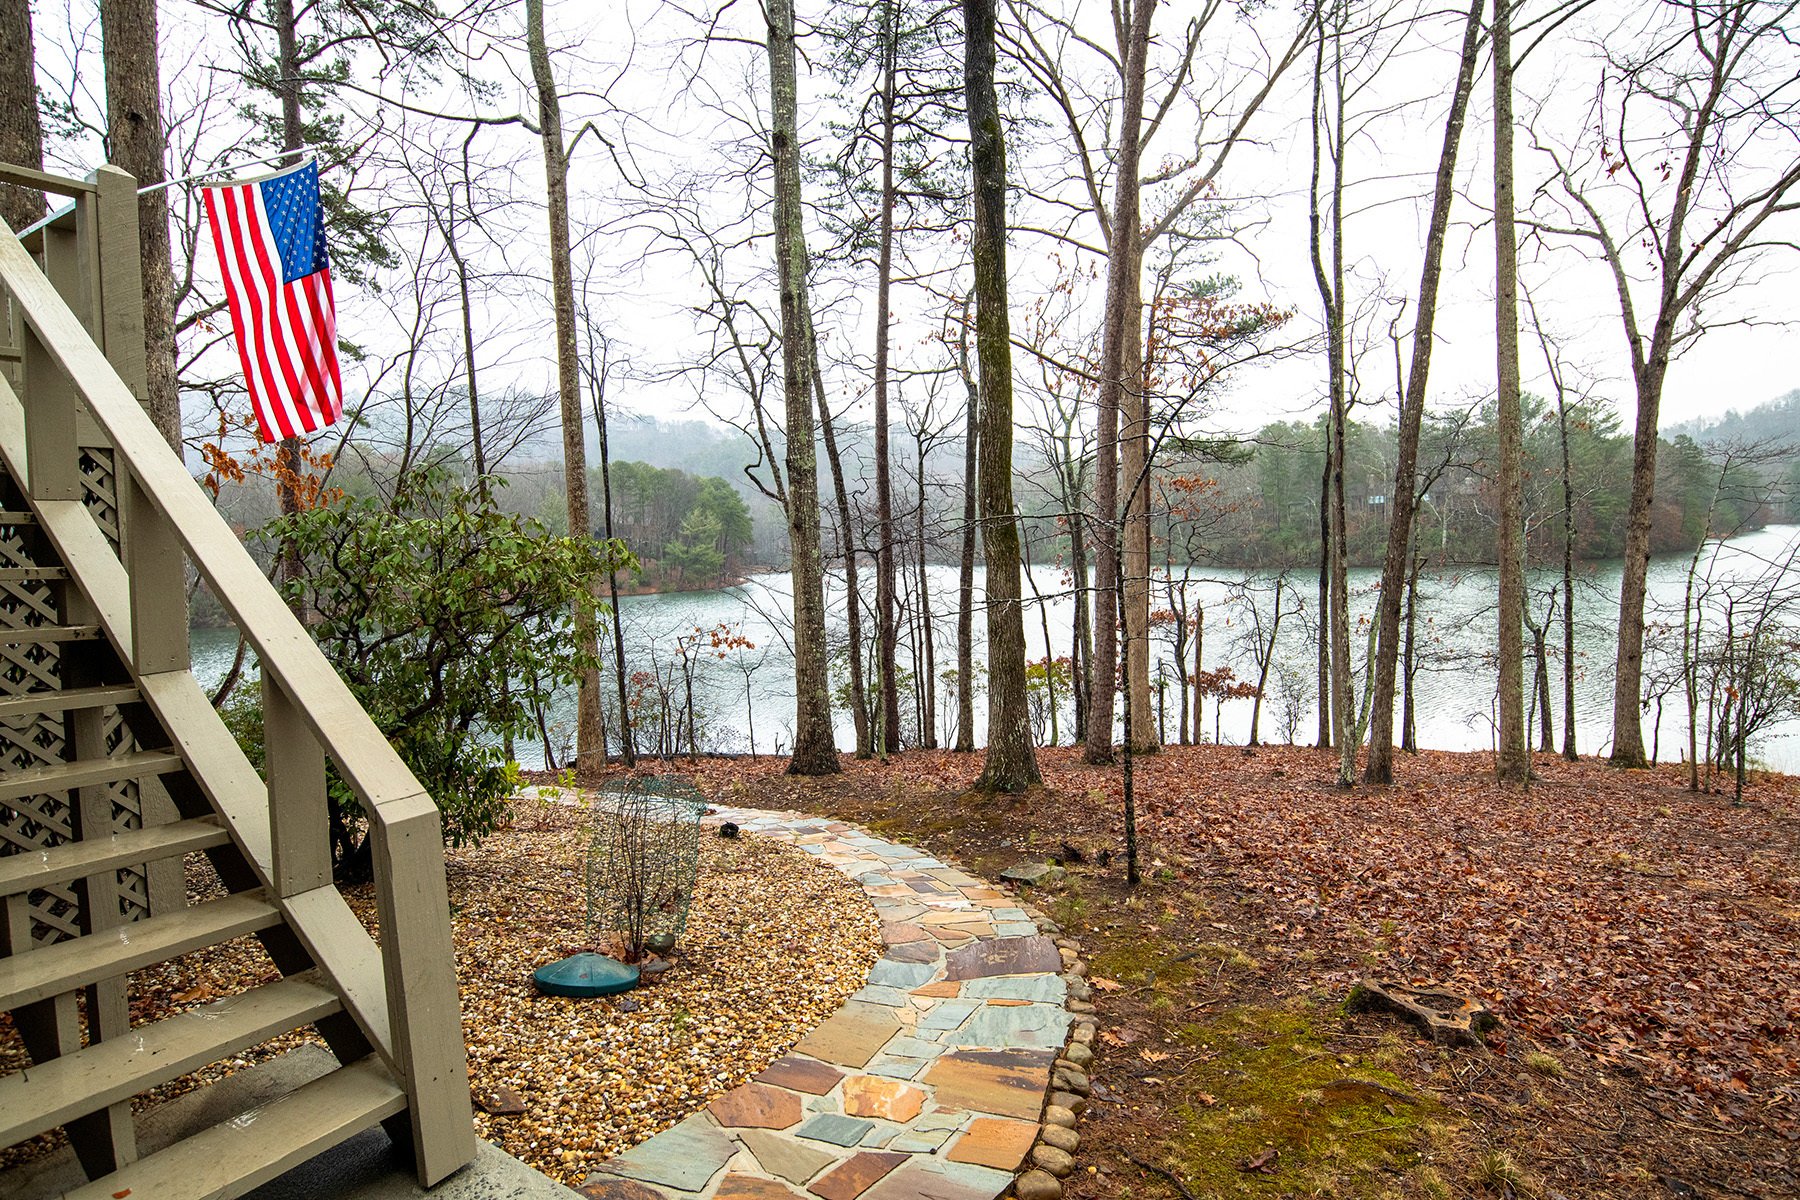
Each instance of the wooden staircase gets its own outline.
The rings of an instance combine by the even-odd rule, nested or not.
[[[377,1123],[411,1154],[421,1183],[432,1186],[476,1154],[453,962],[439,814],[145,415],[143,330],[135,181],[109,167],[81,182],[0,164],[0,181],[66,197],[74,203],[18,236],[0,223],[0,1006],[33,1065],[0,1076],[0,1147],[62,1127],[91,1182],[70,1197],[234,1197]],[[342,1065],[279,1098],[140,1158],[131,1101],[147,1090],[310,1025]],[[187,637],[187,564],[192,563],[255,651],[262,678],[265,771],[257,773],[191,674]],[[278,981],[149,1023],[131,1025],[132,972],[253,934],[280,972]],[[332,882],[325,775],[328,760],[359,797],[371,827],[381,945],[371,939]],[[184,860],[206,855],[226,894],[195,903],[183,887]]]

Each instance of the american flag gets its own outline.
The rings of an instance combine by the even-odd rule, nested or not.
[[[264,443],[317,430],[341,418],[343,395],[336,350],[335,317],[316,162],[309,161],[260,180],[201,189],[220,262],[241,363]]]

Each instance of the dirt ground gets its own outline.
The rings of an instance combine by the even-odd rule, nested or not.
[[[1331,752],[1207,746],[1137,759],[1141,884],[1125,883],[1120,769],[1084,766],[1073,748],[1042,752],[1046,786],[1018,799],[967,796],[977,757],[912,751],[883,764],[847,760],[840,777],[790,779],[781,759],[681,762],[719,802],[832,813],[914,841],[988,876],[1020,861],[1060,860],[1069,875],[1034,897],[1083,942],[1103,1023],[1072,1197],[1800,1197],[1800,780],[1758,776],[1741,807],[1724,795],[1690,794],[1679,771],[1633,772],[1542,757],[1529,792],[1494,785],[1489,755],[1432,753],[1404,760],[1392,790],[1337,789]],[[1442,983],[1486,1002],[1503,1021],[1486,1048],[1439,1049],[1390,1015],[1345,1012],[1345,997],[1362,976]]]

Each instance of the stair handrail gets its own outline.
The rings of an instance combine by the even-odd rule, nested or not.
[[[264,679],[266,761],[272,858],[270,893],[280,904],[298,906],[308,890],[331,886],[324,766],[328,757],[369,817],[393,1064],[409,1094],[415,1162],[423,1182],[434,1183],[474,1158],[475,1144],[456,984],[440,812],[152,422],[144,408],[61,294],[6,224],[0,221],[0,288],[11,301],[26,375],[24,413],[31,502],[79,501],[75,396],[114,449],[120,508],[132,534],[124,549],[131,593],[131,670],[139,681],[162,672],[189,672],[184,606],[176,639],[168,599],[183,586],[179,555],[184,551],[259,657]],[[0,164],[0,181],[75,196],[79,204],[107,193],[132,200],[90,220],[130,221],[135,249],[135,180],[118,169],[104,166],[83,182]],[[47,365],[74,393],[38,375]]]

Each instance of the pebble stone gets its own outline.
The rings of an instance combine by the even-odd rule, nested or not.
[[[1045,1108],[1043,1116],[1045,1125],[1051,1125],[1073,1130],[1077,1123],[1077,1113],[1066,1107],[1053,1103]]]
[[[1062,1185],[1056,1177],[1041,1169],[1033,1169],[1018,1178],[1013,1189],[1018,1200],[1059,1200],[1062,1195]]]
[[[1040,1135],[1042,1141],[1046,1144],[1071,1155],[1075,1152],[1079,1145],[1080,1138],[1076,1130],[1053,1124],[1046,1124],[1041,1128]]]

